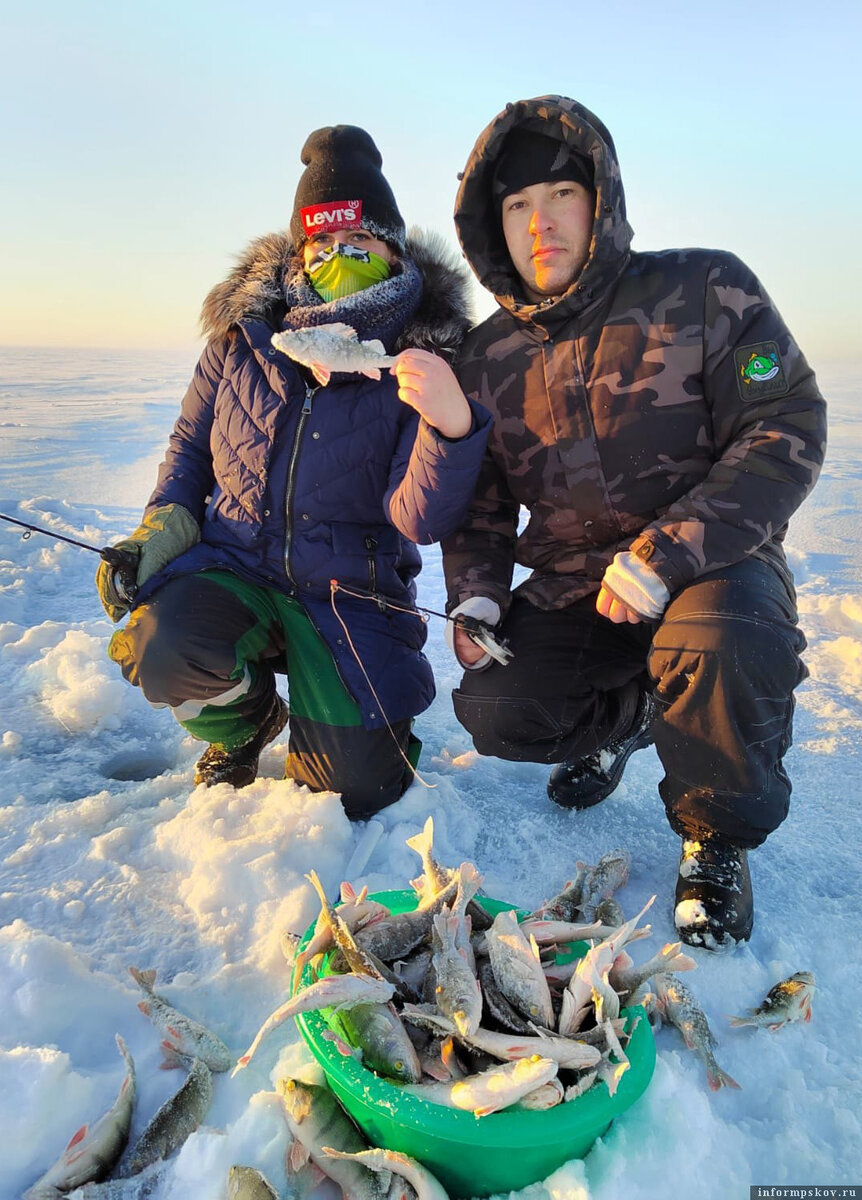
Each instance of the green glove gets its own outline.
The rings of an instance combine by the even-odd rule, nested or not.
[[[170,504],[151,510],[129,538],[117,543],[115,548],[138,555],[137,586],[141,586],[166,565],[200,541],[200,528],[190,512],[179,504]],[[111,620],[117,623],[129,609],[129,603],[119,595],[115,588],[113,568],[103,560],[96,571],[96,584],[101,602]]]

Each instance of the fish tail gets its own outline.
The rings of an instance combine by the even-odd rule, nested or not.
[[[151,969],[142,971],[130,966],[129,973],[138,985],[148,992],[152,993],[156,979],[157,973],[155,969]]]
[[[406,840],[406,845],[415,851],[424,862],[426,855],[430,853],[433,842],[433,817],[429,816],[421,832]]]
[[[742,1090],[741,1085],[726,1072],[715,1064],[707,1069],[707,1079],[710,1090],[714,1091],[718,1091],[724,1086],[728,1087],[735,1090]]]

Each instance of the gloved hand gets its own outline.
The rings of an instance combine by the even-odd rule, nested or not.
[[[596,603],[597,612],[616,623],[628,622],[636,623],[642,619],[657,620],[663,612],[670,598],[670,592],[661,578],[641,559],[629,551],[618,552],[604,574],[600,591]]]
[[[445,637],[448,645],[462,666],[469,670],[477,670],[486,666],[492,661],[491,655],[484,651],[450,620],[446,622]],[[475,618],[493,626],[500,620],[501,612],[499,604],[490,598],[482,596],[472,596],[462,602],[450,612],[449,616],[465,615]]]
[[[150,511],[130,537],[116,544],[116,548],[137,555],[138,563],[136,581],[138,588],[166,565],[200,540],[200,528],[190,512],[179,504],[169,504]],[[103,560],[98,567],[95,579],[100,599],[110,619],[116,623],[129,610],[129,602],[118,594],[114,582],[114,569]]]

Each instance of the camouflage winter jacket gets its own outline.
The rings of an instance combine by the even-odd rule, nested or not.
[[[756,277],[732,254],[702,249],[633,253],[618,162],[610,135],[599,120],[572,100],[548,97],[508,106],[481,135],[466,166],[456,204],[456,225],[467,260],[501,307],[467,336],[456,369],[465,392],[493,412],[495,420],[473,506],[463,528],[442,543],[450,606],[472,595],[492,596],[506,612],[515,561],[533,570],[517,591],[543,610],[560,608],[596,590],[616,551],[630,548],[656,571],[673,593],[698,576],[753,555],[787,569],[781,544],[788,520],[817,479],[825,448],[825,406],[810,368]],[[489,181],[505,135],[519,124],[559,139],[593,160],[598,194],[589,261],[564,297],[537,304],[525,302],[505,246]],[[529,524],[517,537],[519,506],[529,510]]]

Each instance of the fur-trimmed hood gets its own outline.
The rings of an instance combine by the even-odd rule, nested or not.
[[[469,294],[470,284],[468,272],[440,235],[412,227],[407,234],[406,254],[416,265],[423,279],[422,299],[416,312],[397,340],[394,353],[409,347],[425,348],[451,360],[472,323]],[[201,317],[202,334],[208,339],[226,336],[243,318],[253,317],[265,320],[276,328],[280,327],[286,307],[284,281],[296,256],[295,245],[288,233],[273,233],[257,239],[248,246],[227,278],[212,289],[204,301]]]

